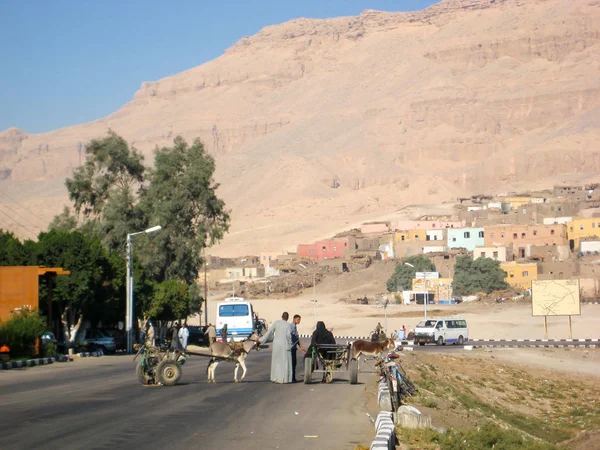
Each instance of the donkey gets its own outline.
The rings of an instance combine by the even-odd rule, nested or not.
[[[207,373],[208,383],[216,383],[214,372],[220,360],[219,358],[231,358],[224,361],[235,362],[236,364],[234,371],[234,380],[236,383],[240,382],[244,379],[246,372],[245,360],[249,352],[255,347],[258,351],[260,341],[257,335],[254,332],[251,336],[240,343],[233,342],[229,343],[218,342],[214,342],[211,347],[211,354],[218,358],[211,358],[207,368]],[[237,378],[238,369],[241,365],[243,371],[240,379]]]
[[[362,355],[375,357],[382,353],[382,352],[386,350],[390,351],[395,349],[395,342],[391,339],[386,339],[385,341],[379,342],[374,342],[363,340],[357,340],[353,342],[352,349],[353,357],[358,361],[359,356]]]

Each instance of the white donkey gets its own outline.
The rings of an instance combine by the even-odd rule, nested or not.
[[[223,360],[230,362],[235,362],[236,364],[234,371],[234,380],[236,383],[240,382],[244,379],[246,372],[245,360],[249,352],[256,347],[258,351],[259,339],[255,333],[248,338],[240,343],[233,342],[229,343],[214,342],[211,347],[211,354],[218,358],[212,358],[207,367],[207,373],[208,383],[216,383],[214,372],[220,360],[219,358],[230,358]],[[237,374],[239,366],[241,366],[243,371],[240,379],[237,378]]]

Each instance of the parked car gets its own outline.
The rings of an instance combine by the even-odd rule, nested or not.
[[[125,351],[127,344],[126,340],[126,336],[124,332],[118,329],[114,328],[108,329],[102,329],[101,331],[108,336],[114,338],[115,342],[116,351]]]
[[[188,345],[194,345],[208,347],[209,343],[208,340],[208,336],[204,334],[207,327],[205,326],[188,326],[189,336],[188,341]]]
[[[109,336],[102,331],[97,329],[85,329],[77,333],[76,344],[83,345],[103,351],[112,353],[116,351],[116,347],[115,338]]]
[[[49,344],[51,343],[55,345],[57,344],[57,340],[52,332],[48,331],[47,331],[42,334],[41,338],[41,342],[44,347]]]

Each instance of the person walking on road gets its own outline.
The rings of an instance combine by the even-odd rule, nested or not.
[[[208,337],[209,348],[212,348],[212,346],[216,341],[216,330],[214,326],[215,325],[209,324],[204,334],[209,336]]]
[[[297,350],[298,346],[305,354],[306,350],[302,346],[297,329],[297,325],[301,324],[301,316],[297,314],[293,316],[293,320],[291,325],[292,329],[291,333],[292,337],[291,359],[292,363],[292,381],[293,383],[297,382],[295,375],[296,375],[297,359]]]
[[[264,336],[260,338],[260,344],[263,344],[272,338],[273,340],[270,380],[275,383],[283,384],[292,382],[292,360],[291,356],[292,340],[292,325],[286,321],[289,319],[289,313],[283,312],[282,319],[274,322]]]
[[[228,337],[228,328],[227,324],[224,324],[221,330],[221,334],[220,332],[221,338],[223,343],[227,343]]]
[[[171,344],[170,346],[171,350],[180,350],[181,346],[179,340],[179,325],[176,321],[173,326],[171,330]]]
[[[182,349],[186,351],[189,335],[189,331],[187,325],[187,323],[184,323],[182,327],[179,330],[178,335],[180,344]]]

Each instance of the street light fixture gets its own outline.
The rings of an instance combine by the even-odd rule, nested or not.
[[[131,238],[136,235],[153,233],[161,230],[163,226],[157,225],[143,231],[127,234],[126,261],[127,265],[126,284],[126,326],[127,348],[128,353],[132,353],[133,333],[133,318],[134,314],[133,301],[134,295],[131,257],[132,247],[132,243]]]

